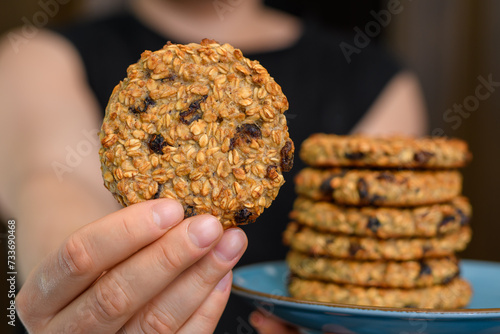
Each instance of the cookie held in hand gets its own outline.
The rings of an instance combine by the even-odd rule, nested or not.
[[[116,86],[110,98],[100,134],[101,143],[100,156],[104,184],[121,204],[125,206],[154,198],[169,198],[177,200],[183,204],[186,216],[207,213],[215,216],[227,227],[253,222],[273,201],[284,182],[283,173],[289,171],[293,166],[294,144],[290,138],[284,113],[288,108],[288,102],[280,87],[258,61],[252,61],[244,57],[240,50],[205,39],[199,44],[182,45],[169,43],[162,49],[154,52],[145,51],[138,62],[128,68],[126,78]]]

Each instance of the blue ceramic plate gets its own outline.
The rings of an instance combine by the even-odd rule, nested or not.
[[[271,313],[275,316],[302,329],[306,333],[365,334],[413,334],[420,333],[435,334],[439,333],[468,334],[500,334],[500,263],[466,260],[462,260],[462,276],[472,283],[474,290],[474,297],[467,309],[448,310],[444,311],[436,310],[368,307],[340,304],[317,303],[298,300],[290,297],[287,292],[286,284],[289,272],[285,262],[271,262],[246,266],[234,270],[233,293],[242,297],[253,306]]]

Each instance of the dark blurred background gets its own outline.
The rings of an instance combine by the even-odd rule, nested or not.
[[[500,194],[500,177],[497,173],[500,169],[500,87],[492,87],[490,97],[468,107],[470,111],[464,110],[461,115],[448,111],[456,105],[473,102],[476,89],[481,83],[478,78],[500,82],[500,19],[500,1],[490,0],[409,0],[395,1],[364,0],[352,1],[348,0],[332,1],[267,0],[268,4],[300,16],[314,17],[335,29],[340,29],[353,34],[355,26],[363,30],[366,24],[374,20],[373,11],[378,12],[387,8],[389,2],[399,2],[403,10],[398,15],[392,15],[390,22],[373,41],[384,45],[417,74],[421,82],[429,112],[430,122],[430,133],[443,134],[452,137],[459,137],[468,141],[474,156],[473,162],[464,169],[464,194],[471,199],[474,209],[473,228],[475,237],[461,257],[482,260],[500,261],[500,250],[498,238],[500,234]],[[60,7],[60,11],[49,20],[51,25],[67,24],[73,21],[102,15],[124,7],[125,0],[72,0]],[[32,18],[41,8],[38,0],[0,1],[0,34],[23,24],[22,18]],[[4,290],[0,291],[0,309],[6,310],[6,284],[5,270],[1,268],[0,279]],[[5,249],[5,226],[0,223],[1,246]],[[5,318],[0,324],[0,333],[9,333],[6,323]]]

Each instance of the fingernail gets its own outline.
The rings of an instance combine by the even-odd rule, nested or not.
[[[211,216],[204,215],[194,217],[188,228],[188,232],[189,236],[194,244],[200,248],[204,248],[207,247],[217,240],[222,231],[222,226],[218,220]]]
[[[249,321],[252,326],[256,328],[260,327],[260,326],[263,322],[263,317],[261,313],[257,312],[253,311],[255,312],[252,312],[249,318]]]
[[[182,206],[172,201],[168,200],[162,200],[151,208],[153,220],[161,229],[166,229],[175,225],[183,220],[183,213]]]
[[[217,257],[218,257],[224,261],[230,261],[240,255],[242,250],[246,245],[244,232],[237,228],[233,228],[226,231],[220,241],[213,250]]]
[[[220,282],[216,285],[215,290],[220,291],[222,292],[226,290],[232,281],[232,277],[231,272],[229,272],[219,281]]]

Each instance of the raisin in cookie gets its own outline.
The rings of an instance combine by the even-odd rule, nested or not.
[[[402,308],[421,308],[444,309],[452,309],[464,307],[468,304],[472,296],[472,287],[468,282],[460,278],[456,278],[447,284],[413,289],[390,288],[362,287],[354,285],[342,285],[312,280],[307,280],[296,277],[292,277],[289,286],[289,291],[291,296],[298,299],[320,302],[357,305]]]
[[[359,135],[349,136],[339,136],[331,134],[314,134],[304,141],[300,150],[300,157],[307,165],[318,167],[364,167],[387,168],[455,168],[465,166],[471,158],[467,143],[461,140],[436,137],[426,138],[392,137],[386,137],[372,138]]]
[[[389,288],[415,288],[447,283],[458,276],[460,272],[458,259],[454,256],[439,258],[424,259],[417,261],[359,261],[313,256],[294,251],[289,251],[286,260],[292,273],[302,278],[320,280],[341,284],[351,284],[363,286],[371,286]]]
[[[156,198],[170,198],[178,200],[183,204],[187,216],[206,213],[217,216],[225,227],[252,222],[272,203],[284,181],[282,173],[290,170],[293,163],[294,145],[290,138],[284,113],[288,108],[288,102],[280,87],[258,61],[252,61],[244,57],[241,51],[227,44],[220,45],[214,41],[205,39],[199,44],[182,45],[169,43],[162,49],[154,52],[145,51],[138,62],[128,68],[126,78],[116,86],[110,98],[100,134],[102,146],[100,154],[104,184],[124,206]]]
[[[332,200],[339,204],[349,205],[400,206],[408,206],[427,205],[446,202],[460,195],[462,188],[462,175],[455,170],[418,171],[412,170],[385,170],[327,169],[308,168],[301,169],[295,178],[295,189],[298,194],[316,200]]]
[[[366,207],[355,207],[343,206],[328,202],[317,202],[301,196],[295,200],[293,210],[290,214],[290,219],[325,232],[349,234],[360,236],[368,236],[381,238],[410,237],[432,237],[457,232],[461,227],[469,223],[472,211],[471,206],[467,198],[460,196],[446,203],[410,208]]]
[[[289,246],[294,250],[304,253],[339,258],[363,260],[394,260],[398,261],[411,260],[426,258],[451,256],[456,252],[463,251],[471,240],[472,232],[469,226],[464,226],[458,231],[454,233],[432,238],[404,238],[382,239],[367,237],[360,237],[337,234],[331,234],[323,233],[305,226],[292,222],[288,224],[283,236],[285,245]]]

